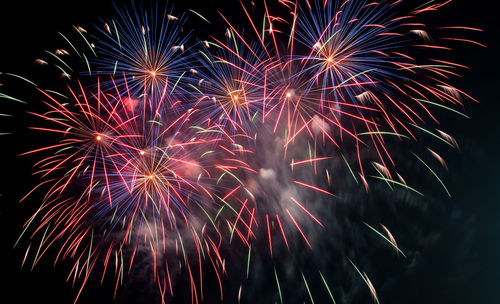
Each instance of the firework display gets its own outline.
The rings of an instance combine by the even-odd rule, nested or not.
[[[169,303],[178,292],[187,293],[192,304],[201,302],[215,278],[219,301],[223,301],[229,264],[240,264],[248,278],[255,252],[274,260],[277,252],[314,251],[319,241],[314,231],[332,227],[319,202],[338,200],[340,171],[359,187],[355,190],[367,194],[375,183],[421,196],[426,192],[413,183],[412,172],[404,172],[389,147],[398,146],[447,193],[451,195],[435,166],[447,167],[444,159],[434,147],[420,150],[406,149],[424,138],[458,150],[456,139],[438,127],[440,113],[447,112],[466,117],[464,105],[477,100],[452,84],[466,66],[448,59],[453,47],[468,44],[485,47],[466,36],[482,31],[476,28],[457,26],[427,27],[419,16],[434,12],[450,2],[430,2],[409,10],[405,1],[327,0],[239,2],[244,21],[222,14],[210,18],[193,10],[181,14],[170,4],[148,7],[135,3],[118,7],[116,17],[98,21],[94,27],[75,26],[71,35],[60,33],[64,46],[35,62],[43,68],[56,70],[64,84],[56,89],[38,87],[32,80],[12,74],[7,75],[34,88],[46,112],[29,112],[39,122],[31,127],[46,143],[21,155],[36,159],[33,172],[41,181],[26,192],[21,201],[38,201],[38,209],[24,225],[18,243],[27,243],[23,263],[35,265],[42,259],[71,262],[67,280],[78,285],[75,303],[89,280],[112,280],[116,295],[125,279],[144,265],[163,303]],[[362,224],[402,257],[406,256],[388,227]],[[189,17],[208,25],[216,18],[224,25],[219,32],[202,38],[189,28]],[[350,268],[363,282],[374,301],[379,302],[375,284],[353,259],[345,258]],[[275,300],[284,304],[279,266],[273,267],[271,280],[277,286]],[[314,286],[310,286],[303,271],[299,280],[308,301],[314,303]],[[318,268],[327,301],[336,302],[325,274]],[[22,101],[2,93],[0,97]]]

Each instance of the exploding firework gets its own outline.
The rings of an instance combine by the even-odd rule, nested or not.
[[[98,42],[95,47],[94,56],[89,61],[89,74],[120,75],[117,79],[117,84],[122,90],[124,85],[132,96],[138,97],[144,95],[150,96],[153,101],[161,98],[166,91],[170,94],[183,90],[185,81],[190,75],[185,67],[189,64],[187,53],[187,44],[191,35],[183,30],[186,20],[184,15],[177,16],[167,3],[162,9],[157,2],[151,10],[146,10],[143,6],[133,3],[129,9],[117,9],[118,13],[117,19],[104,20],[104,25],[98,29],[98,34],[94,37]]]
[[[205,117],[215,120],[224,129],[234,135],[242,134],[251,135],[255,128],[254,121],[260,119],[265,112],[264,87],[264,79],[268,61],[263,54],[257,57],[243,44],[236,46],[232,45],[232,39],[226,43],[214,44],[213,48],[217,48],[216,52],[210,52],[210,48],[205,48],[200,52],[201,66],[200,72],[197,76],[196,90],[202,95],[199,99],[200,107],[206,111]]]
[[[44,127],[32,127],[38,131],[61,136],[57,143],[24,154],[49,154],[35,165],[42,180],[30,193],[45,190],[42,206],[26,224],[25,230],[34,229],[31,238],[41,234],[40,246],[36,253],[34,264],[54,246],[58,245],[55,261],[71,257],[75,263],[70,276],[83,280],[82,289],[96,263],[102,263],[104,278],[112,254],[119,259],[117,282],[127,267],[131,269],[136,255],[150,252],[153,262],[153,277],[164,295],[166,287],[173,294],[172,284],[169,269],[178,264],[176,257],[186,265],[193,285],[195,286],[192,263],[201,263],[201,254],[209,256],[216,272],[220,272],[222,261],[218,251],[221,237],[213,218],[222,205],[215,198],[225,196],[227,188],[217,186],[216,181],[222,179],[221,173],[230,173],[235,168],[244,167],[245,163],[232,161],[231,148],[222,148],[225,143],[219,137],[206,136],[218,130],[212,126],[191,124],[197,109],[192,109],[174,118],[162,117],[157,109],[151,110],[156,120],[151,120],[147,110],[152,106],[142,107],[142,103],[150,103],[150,99],[145,97],[138,101],[136,107],[131,107],[127,92],[120,93],[117,87],[114,94],[101,91],[91,92],[80,87],[76,90],[69,89],[72,98],[63,103],[48,93],[41,91],[49,110],[44,114],[31,113],[44,121]],[[202,289],[201,285],[190,290],[196,298]],[[192,251],[198,252],[190,263]],[[203,281],[201,271],[197,280]]]
[[[251,251],[263,247],[271,254],[284,248],[290,252],[305,247],[314,250],[317,241],[312,231],[329,227],[313,202],[336,199],[335,179],[341,164],[349,177],[369,191],[369,181],[385,183],[392,191],[398,187],[422,195],[400,174],[390,146],[414,141],[424,134],[457,149],[457,142],[444,131],[431,129],[439,122],[431,108],[440,108],[465,116],[459,109],[472,97],[452,85],[452,78],[460,75],[455,71],[465,66],[437,56],[452,49],[439,43],[452,42],[480,43],[471,40],[440,35],[444,31],[478,29],[461,27],[439,27],[435,33],[418,21],[419,16],[447,4],[428,3],[401,15],[401,1],[345,1],[279,1],[271,5],[264,1],[261,9],[242,6],[250,30],[246,33],[221,14],[225,27],[223,40],[212,34],[210,41],[192,42],[185,15],[175,13],[168,5],[147,10],[134,4],[126,10],[118,9],[118,18],[103,21],[94,34],[75,26],[77,38],[83,42],[89,57],[65,36],[60,34],[71,48],[71,53],[61,48],[50,54],[69,85],[64,94],[37,88],[47,109],[46,113],[30,113],[42,121],[32,129],[42,132],[51,143],[23,154],[43,156],[33,166],[41,181],[22,200],[33,197],[32,193],[42,193],[42,205],[26,224],[22,234],[38,240],[38,249],[26,251],[25,258],[33,256],[34,264],[54,251],[55,261],[69,259],[74,263],[68,278],[82,282],[76,300],[95,269],[100,268],[101,283],[114,267],[115,294],[124,276],[147,255],[152,262],[150,272],[164,302],[174,295],[176,275],[180,272],[187,278],[192,302],[203,299],[204,265],[209,265],[216,277],[222,301],[223,276],[227,274],[224,251],[243,250],[247,252],[246,277],[250,271]],[[367,227],[403,256],[394,236],[385,225],[380,231],[366,223]],[[374,300],[378,302],[377,292],[367,275],[349,258],[350,264],[368,288]],[[424,157],[412,153],[412,158],[430,172],[449,195],[446,186]],[[87,70],[72,67],[62,59],[71,55]],[[301,271],[301,278],[310,300],[314,302],[306,276]],[[429,147],[426,151],[446,168],[445,160]],[[274,272],[281,303],[283,299],[276,266]],[[323,273],[318,271],[330,297],[335,302]],[[50,60],[37,59],[36,64],[46,67]],[[239,239],[244,249],[234,244],[233,239]],[[263,20],[252,16],[260,11]],[[197,17],[208,22],[206,18],[193,11]]]

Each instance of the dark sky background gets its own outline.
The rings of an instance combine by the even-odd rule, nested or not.
[[[484,32],[475,36],[479,41],[488,45],[487,49],[465,46],[454,54],[456,61],[470,66],[472,70],[463,72],[463,78],[455,83],[480,101],[480,104],[468,104],[465,109],[471,120],[455,117],[443,120],[443,126],[459,141],[461,152],[446,153],[450,173],[445,179],[453,198],[436,195],[433,202],[444,206],[423,213],[418,219],[408,216],[412,224],[420,225],[422,234],[440,239],[434,243],[428,238],[418,239],[414,245],[420,258],[412,260],[418,265],[392,269],[386,273],[394,273],[394,282],[387,285],[373,279],[376,286],[382,286],[381,303],[500,303],[500,161],[500,134],[498,92],[500,85],[499,35],[498,12],[490,1],[475,1],[457,0],[437,13],[439,25],[460,25],[484,28]],[[13,245],[21,230],[21,226],[35,208],[33,204],[24,205],[16,203],[36,181],[31,176],[31,161],[16,156],[35,144],[37,139],[26,135],[25,108],[0,99],[0,113],[14,113],[14,118],[0,118],[0,132],[13,132],[15,134],[0,137],[1,162],[0,207],[0,294],[2,303],[72,303],[75,293],[70,284],[65,282],[68,265],[60,264],[54,268],[50,262],[42,263],[32,271],[20,268],[24,248],[13,250]],[[98,20],[99,16],[112,16],[114,10],[111,1],[0,1],[0,71],[30,76],[34,69],[33,61],[46,49],[54,49],[60,42],[57,37],[57,31],[69,32],[72,25],[87,25]],[[217,8],[230,15],[239,8],[236,1],[208,0],[183,0],[174,2],[177,7],[192,8],[213,17]],[[112,291],[91,284],[80,303],[112,303]],[[371,258],[373,272],[383,272],[392,266],[375,254]],[[267,278],[262,278],[262,285],[254,281],[252,289],[263,294],[276,292]],[[239,285],[227,284],[230,289],[228,303],[237,303],[231,299]],[[412,242],[397,238],[411,252]],[[315,303],[328,303],[327,298],[318,296]],[[5,85],[0,88],[0,92],[18,89]],[[206,30],[201,29],[197,34],[206,35]],[[0,83],[8,83],[0,74]],[[426,228],[438,230],[426,234]],[[140,290],[142,286],[131,284]],[[294,303],[293,297],[288,303]]]

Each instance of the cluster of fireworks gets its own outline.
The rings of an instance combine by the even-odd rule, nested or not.
[[[112,276],[117,290],[139,259],[151,259],[151,274],[164,302],[175,294],[175,279],[180,275],[188,278],[191,302],[202,300],[206,264],[212,269],[223,297],[223,280],[227,273],[225,252],[233,246],[249,250],[245,260],[250,268],[251,249],[264,244],[271,257],[278,247],[293,251],[292,245],[299,241],[314,250],[314,242],[302,224],[308,222],[328,230],[329,224],[309,208],[319,196],[335,202],[335,171],[330,162],[342,163],[363,192],[370,190],[370,183],[385,183],[390,189],[403,188],[421,196],[421,191],[405,180],[388,148],[388,143],[404,144],[426,136],[458,149],[456,141],[442,130],[436,128],[438,112],[445,110],[463,116],[461,108],[471,97],[450,83],[465,66],[447,59],[451,44],[482,44],[456,35],[481,30],[460,26],[431,28],[420,22],[420,15],[431,13],[449,2],[430,2],[404,13],[404,1],[326,0],[298,1],[280,0],[275,3],[241,2],[242,13],[247,17],[245,32],[223,13],[218,17],[225,25],[224,33],[198,42],[186,27],[186,15],[174,13],[170,7],[145,9],[134,4],[128,9],[118,11],[118,18],[102,21],[95,30],[75,26],[74,39],[60,34],[66,46],[50,53],[50,59],[37,59],[37,64],[57,69],[68,84],[66,91],[37,89],[47,110],[43,113],[32,113],[41,123],[32,128],[46,137],[49,144],[25,153],[42,156],[33,166],[42,181],[21,200],[41,198],[41,206],[25,225],[22,236],[34,241],[27,248],[25,260],[32,259],[34,265],[45,256],[53,256],[55,262],[66,259],[74,262],[67,279],[81,284],[76,299],[93,273],[100,280]],[[449,193],[433,166],[446,164],[437,152],[428,148],[427,155],[411,155]],[[404,255],[388,228],[382,225],[380,229],[365,224],[399,253]],[[368,276],[351,261],[353,268],[362,278],[377,303],[377,293]],[[210,19],[190,9],[191,18],[210,24]],[[328,282],[320,271],[321,279],[334,303]],[[306,280],[302,274],[310,299],[314,302]],[[279,298],[283,299],[275,269]],[[430,165],[426,159],[439,161]]]

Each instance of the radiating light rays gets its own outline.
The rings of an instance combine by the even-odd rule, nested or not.
[[[61,136],[61,141],[23,154],[27,154],[52,152],[53,154],[37,163],[36,167],[41,168],[37,172],[44,178],[63,173],[63,177],[55,182],[45,198],[58,195],[64,191],[67,186],[82,175],[90,176],[89,183],[86,188],[89,192],[94,182],[95,172],[99,165],[112,163],[106,157],[111,154],[122,146],[121,140],[139,135],[122,131],[131,128],[134,118],[124,111],[124,105],[120,97],[106,95],[100,91],[95,94],[88,92],[80,85],[77,90],[70,90],[73,100],[66,103],[61,102],[55,97],[44,91],[40,91],[49,109],[45,114],[31,113],[36,117],[44,119],[49,127],[32,127],[32,129],[51,134]]]
[[[103,74],[124,76],[130,94],[135,98],[145,95],[149,96],[154,100],[163,94],[165,89],[169,95],[174,94],[174,90],[183,90],[183,78],[189,78],[185,68],[189,63],[184,53],[190,36],[189,32],[182,31],[186,20],[185,15],[175,16],[170,6],[156,3],[153,8],[147,10],[143,5],[134,4],[128,9],[117,9],[119,18],[105,21],[103,28],[99,28],[99,36],[94,37],[100,40],[96,49],[97,57],[91,60],[97,72]],[[124,85],[123,81],[119,81],[119,85]]]
[[[270,61],[263,54],[257,55],[253,50],[251,51],[242,43],[235,45],[230,38],[226,43],[213,44],[211,48],[205,48],[200,51],[201,70],[196,76],[197,81],[193,85],[199,93],[198,101],[200,109],[208,119],[212,119],[223,127],[225,131],[233,135],[240,133],[252,136],[255,129],[256,121],[261,120],[266,107],[264,93],[265,72]]]
[[[399,1],[374,2],[345,0],[296,2],[281,0],[274,4],[265,1],[248,7],[242,3],[248,30],[240,30],[230,17],[220,13],[225,30],[198,44],[191,42],[184,15],[173,13],[169,5],[147,8],[134,4],[118,13],[118,18],[103,20],[97,33],[74,26],[94,56],[80,53],[67,37],[62,36],[71,48],[59,48],[50,55],[70,83],[67,95],[39,88],[33,81],[11,74],[38,89],[48,110],[44,113],[31,113],[43,121],[33,128],[48,138],[40,147],[24,154],[41,155],[34,172],[42,178],[28,196],[41,192],[41,206],[25,226],[23,233],[39,240],[38,247],[29,245],[23,264],[33,255],[35,264],[53,248],[57,251],[55,260],[70,259],[74,263],[68,279],[85,285],[97,264],[104,268],[101,279],[114,271],[115,291],[137,264],[149,258],[153,278],[164,302],[175,293],[175,275],[187,278],[192,303],[203,299],[205,263],[214,271],[222,300],[226,261],[224,253],[237,239],[248,252],[246,270],[248,279],[252,252],[265,251],[275,263],[278,259],[277,252],[316,247],[315,229],[330,229],[328,218],[323,215],[324,202],[337,202],[338,166],[346,166],[345,174],[368,191],[372,182],[385,183],[390,190],[400,187],[420,195],[424,193],[405,179],[400,172],[392,147],[418,140],[424,135],[458,150],[458,141],[439,128],[438,111],[446,111],[466,117],[461,108],[472,97],[453,85],[453,80],[465,66],[448,60],[445,53],[453,49],[444,43],[484,46],[470,39],[456,37],[456,30],[479,31],[469,27],[450,27],[428,28],[417,20],[419,15],[439,8],[442,4],[428,3],[407,14],[399,14]],[[450,196],[443,179],[426,159],[431,156],[446,170],[446,160],[431,147],[427,158],[414,154],[411,158],[424,167]],[[88,71],[79,83],[67,58],[76,53]],[[381,226],[387,235],[365,224],[404,256],[388,228]],[[378,298],[371,280],[352,263],[377,302]],[[309,298],[313,302],[313,291],[302,271],[301,276]],[[274,271],[280,300],[284,300],[276,267]],[[324,275],[319,272],[331,300],[335,302]],[[38,59],[36,64],[45,67],[53,61]],[[24,102],[19,99],[2,94],[3,98]]]
[[[397,52],[403,43],[400,35],[392,32],[398,23],[392,18],[390,13],[393,9],[390,4],[378,4],[366,2],[338,1],[332,1],[323,3],[313,2],[310,8],[303,8],[303,18],[299,18],[296,32],[297,42],[308,50],[304,55],[298,55],[305,71],[310,73],[312,82],[320,92],[319,102],[322,108],[323,115],[334,114],[331,119],[333,124],[331,129],[341,135],[343,133],[361,141],[356,134],[361,129],[373,130],[379,127],[380,123],[376,122],[372,117],[379,117],[386,107],[369,98],[387,93],[388,87],[383,80],[388,77],[394,81],[404,78],[398,74],[392,61],[396,60],[394,55],[389,55],[388,51]]]
[[[217,45],[202,52],[202,59],[209,63],[223,63],[235,69],[234,76],[221,78],[219,98],[227,105],[217,116],[227,118],[241,100],[242,84],[250,84],[262,94],[262,119],[253,122],[273,131],[277,141],[285,133],[283,144],[285,155],[293,144],[304,145],[304,138],[310,138],[309,161],[316,172],[316,161],[324,158],[321,154],[333,147],[342,154],[345,149],[358,155],[356,164],[347,164],[357,183],[356,170],[365,186],[369,190],[367,178],[382,179],[391,184],[409,187],[403,177],[395,171],[397,167],[387,143],[393,139],[408,141],[416,139],[414,126],[438,122],[429,107],[436,106],[461,114],[453,107],[463,105],[463,99],[471,97],[458,91],[448,83],[452,76],[460,76],[453,70],[461,66],[443,59],[428,59],[424,53],[415,55],[409,48],[431,46],[432,37],[430,32],[416,32],[423,24],[407,22],[413,17],[426,11],[420,9],[398,16],[398,1],[380,3],[365,1],[314,1],[302,6],[283,0],[282,4],[293,17],[288,21],[280,15],[272,16],[266,1],[262,7],[263,21],[253,17],[247,7],[242,5],[251,29],[250,34],[239,30],[228,17],[221,14],[228,27],[224,33],[230,42],[222,44],[216,37]],[[252,226],[255,214],[249,204],[240,199],[243,212],[234,212],[240,222],[247,215],[246,227]],[[233,129],[247,130],[237,123],[252,116],[235,114],[226,125]],[[324,194],[332,194],[307,182],[296,180],[296,184]],[[366,164],[371,162],[379,176],[367,176]],[[261,77],[255,82],[241,80],[240,73]],[[261,222],[269,222],[273,214],[264,212]],[[370,150],[370,161],[361,158],[360,154]],[[206,68],[213,74],[230,74],[211,71],[216,64],[208,64]],[[199,78],[198,85],[203,85],[208,77]],[[255,69],[261,65],[263,69],[263,77]],[[253,50],[240,56],[245,47]],[[226,55],[216,55],[222,49]],[[286,38],[289,44],[281,43]],[[258,26],[263,23],[261,32]],[[392,177],[397,175],[399,182]]]
[[[301,64],[293,60],[289,60],[277,64],[267,72],[267,82],[266,86],[267,96],[267,112],[265,118],[271,121],[275,133],[283,133],[283,126],[287,135],[285,147],[300,137],[320,138],[321,141],[338,146],[337,140],[332,129],[344,131],[344,126],[339,122],[343,114],[349,115],[353,119],[364,119],[354,114],[349,114],[349,112],[340,108],[341,103],[323,96],[323,89],[311,84],[308,73],[302,70]],[[346,131],[353,136],[352,132]]]
[[[280,156],[294,164],[294,148],[303,152],[296,164],[309,164],[316,177],[307,180],[318,181],[325,176],[328,180],[326,188],[302,179],[291,179],[293,185],[289,187],[290,177],[300,173],[279,174],[279,160],[265,168],[262,162],[256,162],[260,174],[248,179],[247,185],[252,194],[248,200],[240,199],[234,218],[232,231],[254,227],[254,234],[259,235],[272,257],[276,251],[277,240],[282,240],[282,244],[290,249],[290,236],[301,239],[307,246],[315,248],[308,235],[309,226],[303,223],[308,219],[322,227],[322,221],[309,208],[307,199],[287,195],[296,188],[333,198],[329,165],[318,166],[318,162],[341,155],[355,181],[369,190],[369,181],[378,180],[386,183],[392,191],[398,186],[423,196],[420,191],[409,185],[400,173],[391,148],[398,140],[402,145],[420,138],[420,130],[450,144],[445,138],[421,126],[439,124],[438,119],[432,108],[440,108],[465,117],[460,108],[466,99],[475,101],[472,97],[452,86],[452,78],[460,77],[459,69],[467,67],[445,59],[447,55],[438,51],[452,51],[444,43],[448,41],[484,45],[468,39],[445,38],[437,40],[440,34],[415,20],[418,15],[435,10],[449,1],[437,4],[428,3],[406,14],[400,14],[400,1],[310,1],[298,5],[292,1],[280,1],[286,12],[272,15],[266,0],[260,9],[250,9],[242,4],[251,33],[236,30],[237,27],[227,15],[222,17],[229,28],[225,35],[236,41],[233,45],[251,45],[255,42],[254,52],[265,54],[269,63],[265,68],[263,98],[263,119],[256,122],[275,135],[270,137],[282,145],[281,149],[272,144],[261,149],[258,139],[254,149],[269,157],[268,148],[285,152]],[[287,193],[285,199],[266,184],[272,185],[276,175],[280,176],[278,193]],[[364,276],[374,300],[379,301],[373,284]],[[449,193],[442,180],[434,171],[430,170],[438,183]],[[355,161],[351,164],[346,160],[345,153],[353,154]],[[252,249],[253,237],[247,237],[243,242]],[[238,196],[244,196],[246,191],[243,186]],[[318,167],[325,169],[326,175],[318,172]],[[257,132],[261,139],[267,135]],[[419,161],[429,169],[429,164]],[[442,165],[444,160],[437,158]]]
[[[309,53],[302,57],[300,61],[309,61],[306,68],[314,71],[313,81],[322,83],[322,87],[327,87],[334,91],[339,91],[336,95],[348,94],[347,99],[352,96],[348,87],[339,90],[347,82],[355,83],[358,88],[371,84],[394,73],[390,70],[392,57],[385,52],[398,50],[402,44],[401,34],[393,32],[398,24],[391,16],[394,9],[390,3],[383,3],[377,4],[366,1],[330,1],[324,5],[313,1],[313,8],[302,10],[302,18],[298,19],[296,34],[297,40]]]
[[[225,137],[212,136],[221,127],[205,121],[202,125],[196,125],[198,109],[191,109],[180,115],[154,109],[161,101],[152,102],[148,95],[135,101],[140,107],[131,110],[127,92],[120,92],[118,86],[104,91],[85,90],[80,84],[77,90],[68,89],[73,99],[63,103],[40,89],[49,111],[43,114],[31,113],[53,127],[32,127],[38,131],[54,135],[59,141],[24,154],[50,155],[35,164],[42,181],[29,194],[45,190],[44,202],[35,216],[28,221],[25,228],[36,229],[32,236],[43,234],[35,259],[35,263],[52,247],[60,243],[55,261],[71,256],[75,258],[74,279],[81,278],[83,288],[95,263],[105,256],[104,269],[108,267],[109,252],[122,255],[123,250],[135,252],[127,263],[121,255],[120,262],[131,267],[138,248],[148,248],[154,261],[153,276],[161,285],[171,279],[167,268],[176,264],[166,260],[177,259],[189,269],[202,263],[204,259],[220,259],[218,251],[221,236],[214,218],[223,205],[217,198],[230,195],[229,183],[220,181],[225,176],[232,178],[232,171],[249,166],[234,158],[236,147],[226,141]],[[194,282],[195,277],[190,275],[193,286],[192,293],[200,297],[203,287]],[[83,263],[87,269],[84,276],[78,269]],[[123,270],[121,265],[117,279],[123,280]],[[220,263],[215,263],[213,271],[220,272]],[[169,254],[174,243],[175,255]],[[31,225],[38,220],[38,228]],[[202,280],[201,272],[196,280]],[[97,236],[101,241],[95,242]]]
[[[400,138],[416,138],[410,128],[410,124],[425,124],[437,121],[428,108],[433,103],[428,100],[439,100],[440,104],[449,103],[451,111],[455,111],[452,107],[463,104],[461,100],[464,95],[458,96],[448,83],[452,75],[459,76],[454,71],[456,65],[445,60],[432,59],[433,64],[426,64],[430,60],[423,54],[414,55],[409,49],[416,45],[415,40],[430,40],[429,31],[417,37],[412,36],[412,27],[420,28],[423,24],[407,22],[413,17],[426,11],[413,11],[406,15],[396,15],[397,2],[378,3],[366,1],[328,1],[324,2],[314,1],[307,7],[302,7],[301,14],[298,18],[296,32],[290,37],[296,37],[296,46],[295,57],[302,65],[302,73],[310,73],[311,87],[321,92],[317,100],[321,111],[317,117],[322,118],[321,124],[329,127],[331,131],[325,133],[337,142],[342,142],[342,134],[348,135],[365,146],[373,146],[377,152],[379,161],[388,166],[395,166],[389,151],[385,149],[385,134],[396,134]],[[357,135],[370,134],[369,138]]]

